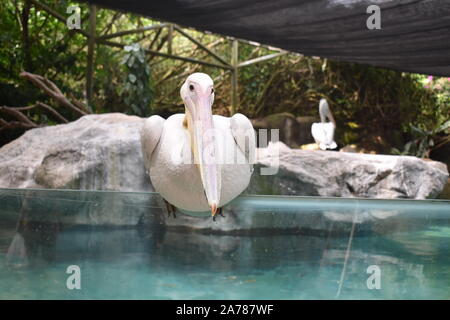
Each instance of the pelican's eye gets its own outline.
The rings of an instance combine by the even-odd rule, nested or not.
[[[194,87],[192,84],[190,85],[189,86],[190,91],[194,91]]]
[[[214,88],[211,89],[211,94],[215,93],[214,92]]]

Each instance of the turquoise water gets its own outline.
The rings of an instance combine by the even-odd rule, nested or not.
[[[446,201],[434,201],[327,199],[296,197],[243,197],[231,204],[237,214],[250,216],[263,232],[229,235],[210,232],[183,232],[175,228],[165,227],[150,214],[146,222],[134,225],[127,219],[140,212],[139,208],[144,207],[151,211],[157,211],[157,204],[144,202],[156,195],[106,192],[68,192],[4,190],[0,192],[0,299],[450,299],[450,203]],[[81,290],[69,290],[65,284],[69,275],[65,272],[69,265],[78,265],[81,271]],[[125,212],[122,220],[115,218],[107,223],[98,223],[97,210],[111,204],[110,215],[114,215],[113,207]],[[369,289],[367,268],[375,264],[380,270],[380,289]],[[292,230],[273,221],[285,221],[292,226],[309,219],[310,225]],[[126,199],[126,209],[110,199]],[[82,224],[73,219],[76,215],[83,215]]]

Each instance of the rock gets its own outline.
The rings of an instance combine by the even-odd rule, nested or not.
[[[30,130],[14,141],[0,148],[0,187],[11,188],[37,188],[103,190],[139,191],[152,191],[150,180],[144,170],[139,134],[143,122],[142,118],[117,113],[98,115],[89,115],[69,124],[46,127]]]
[[[258,194],[347,197],[384,198],[411,198],[416,199],[435,198],[440,194],[447,182],[448,172],[445,164],[434,161],[426,161],[415,157],[383,155],[362,154],[328,151],[317,151],[290,149],[280,142],[258,151],[258,163],[247,193]],[[274,164],[279,152],[279,170],[277,174],[265,176],[257,174],[260,169]]]
[[[300,148],[302,150],[320,150],[320,149],[317,143],[311,143],[309,144],[301,145]]]
[[[270,129],[279,129],[279,140],[283,142],[287,145],[294,148],[314,141],[311,132],[311,127],[313,122],[318,120],[313,117],[296,117],[289,113],[285,112],[281,113],[273,114],[263,118],[253,119],[251,121],[255,130],[264,129],[269,129],[269,136],[270,134]],[[270,140],[270,135],[267,139]]]
[[[350,144],[352,145],[347,145],[340,149],[339,151],[342,152],[352,153],[356,153],[360,152],[359,148],[354,144]]]
[[[345,146],[338,150],[341,152],[354,153],[364,153],[375,154],[377,153],[373,150],[367,150],[358,146],[354,144],[350,144]]]

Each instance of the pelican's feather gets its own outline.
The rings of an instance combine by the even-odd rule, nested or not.
[[[143,127],[141,131],[141,142],[142,152],[144,160],[144,165],[146,170],[148,171],[150,166],[150,161],[152,154],[160,139],[162,133],[165,120],[161,116],[154,115],[145,120]]]
[[[254,129],[249,119],[243,114],[237,113],[231,117],[230,122],[231,131],[235,141],[241,151],[243,152],[248,163],[253,164],[255,160],[255,155],[256,145],[255,134]]]
[[[334,127],[333,123],[329,122],[327,123],[313,123],[311,128],[311,132],[313,137],[315,141],[319,146],[319,148],[323,150],[336,148],[337,146],[333,139],[334,137],[334,131],[335,127]]]

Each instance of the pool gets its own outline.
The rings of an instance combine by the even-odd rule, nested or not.
[[[0,189],[0,299],[450,299],[450,200],[387,200],[304,197],[241,196],[226,207],[225,217],[216,220],[179,213],[176,219],[166,217],[158,194],[124,192],[22,189]],[[80,289],[69,286],[76,274]],[[73,272],[74,265],[80,273]]]

